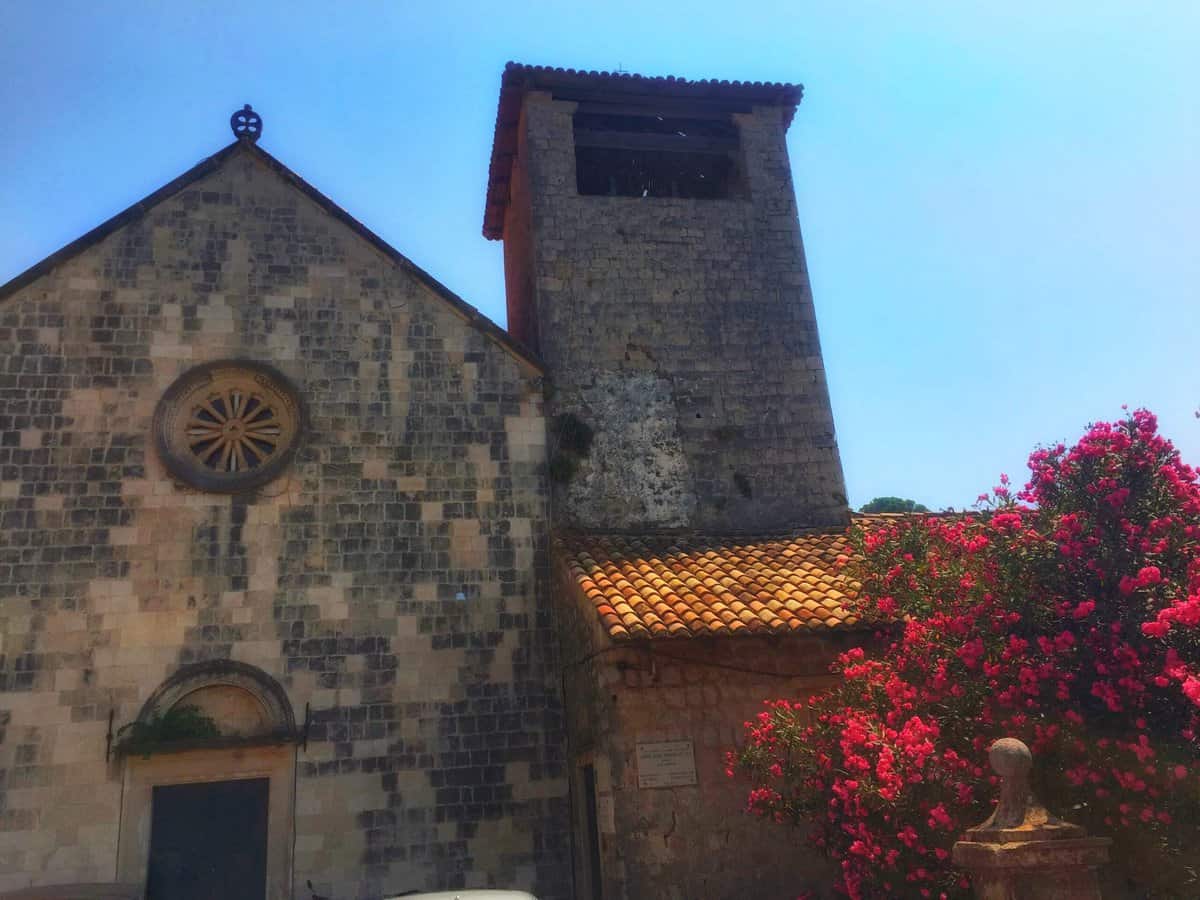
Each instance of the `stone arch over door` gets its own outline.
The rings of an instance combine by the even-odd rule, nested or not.
[[[296,735],[295,715],[286,693],[276,680],[262,670],[247,664],[230,660],[215,660],[184,666],[171,676],[147,699],[138,716],[138,721],[146,722],[177,707],[195,706],[217,724],[223,739],[293,739]]]
[[[162,683],[144,703],[136,721],[147,725],[179,707],[196,707],[217,726],[217,736],[157,745],[148,750],[132,749],[122,759],[124,783],[118,857],[118,881],[137,885],[143,897],[151,863],[156,796],[160,805],[194,790],[218,792],[254,784],[267,795],[263,802],[266,825],[264,860],[266,900],[284,900],[291,897],[291,865],[295,802],[295,772],[298,735],[293,708],[284,690],[272,676],[253,666],[233,661],[211,661],[182,667]]]

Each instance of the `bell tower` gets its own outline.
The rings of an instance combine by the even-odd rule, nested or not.
[[[847,522],[847,503],[784,138],[803,91],[795,85],[681,80],[534,67],[509,63],[503,73],[484,224],[485,237],[504,240],[509,331],[538,352],[547,365],[555,519],[560,526],[609,531],[690,529],[716,533],[759,532]]]

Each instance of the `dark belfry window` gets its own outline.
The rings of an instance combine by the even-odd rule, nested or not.
[[[730,115],[711,115],[703,117],[633,113],[576,112],[574,126],[578,193],[582,195],[724,199],[739,193],[739,132]]]

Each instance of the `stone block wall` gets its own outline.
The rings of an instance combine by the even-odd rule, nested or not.
[[[547,362],[552,414],[574,413],[595,431],[594,445],[577,472],[556,490],[564,522],[576,527],[611,531],[690,527],[718,532],[767,530],[784,526],[845,524],[847,504],[785,144],[784,108],[765,106],[737,115],[746,195],[725,200],[580,196],[576,189],[573,119],[576,104],[533,92],[524,101],[505,224],[510,321],[519,323]]]
[[[607,825],[600,814],[601,900],[637,900],[652,897],[668,900],[791,900],[806,888],[821,897],[831,896],[832,872],[826,860],[805,844],[802,831],[765,822],[744,813],[748,784],[727,776],[725,754],[743,744],[743,723],[762,711],[765,699],[808,697],[833,683],[827,667],[853,637],[748,637],[652,641],[615,645],[607,639],[588,606],[579,601],[562,607],[563,650],[575,811],[577,900],[592,900],[581,766],[594,765],[599,808],[611,803],[612,816]],[[637,744],[689,740],[694,747],[696,785],[659,788],[639,788]],[[561,579],[564,596],[574,596],[566,578]]]
[[[106,760],[106,730],[130,721],[163,680],[185,663],[228,658],[261,668],[283,685],[299,722],[311,710],[307,749],[296,749],[294,886],[344,900],[407,890],[480,886],[521,887],[548,898],[567,897],[567,808],[562,713],[547,585],[547,489],[541,374],[436,294],[426,281],[384,255],[247,149],[232,153],[219,168],[0,303],[0,888],[114,879],[125,763]],[[193,365],[227,357],[269,363],[295,383],[310,417],[299,452],[286,474],[250,495],[205,494],[175,484],[163,469],[151,436],[152,411],[166,387]]]

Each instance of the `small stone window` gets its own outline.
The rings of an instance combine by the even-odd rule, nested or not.
[[[740,134],[730,115],[711,114],[707,116],[667,115],[631,110],[616,112],[581,110],[574,115],[574,130],[578,194],[585,195],[706,199],[724,198],[740,194],[739,158]]]
[[[303,420],[300,398],[284,376],[263,364],[241,361],[219,361],[191,369],[170,386],[158,404],[154,424],[158,447],[167,471],[184,483],[204,491],[235,493],[259,487],[276,478],[287,466],[297,446]]]

